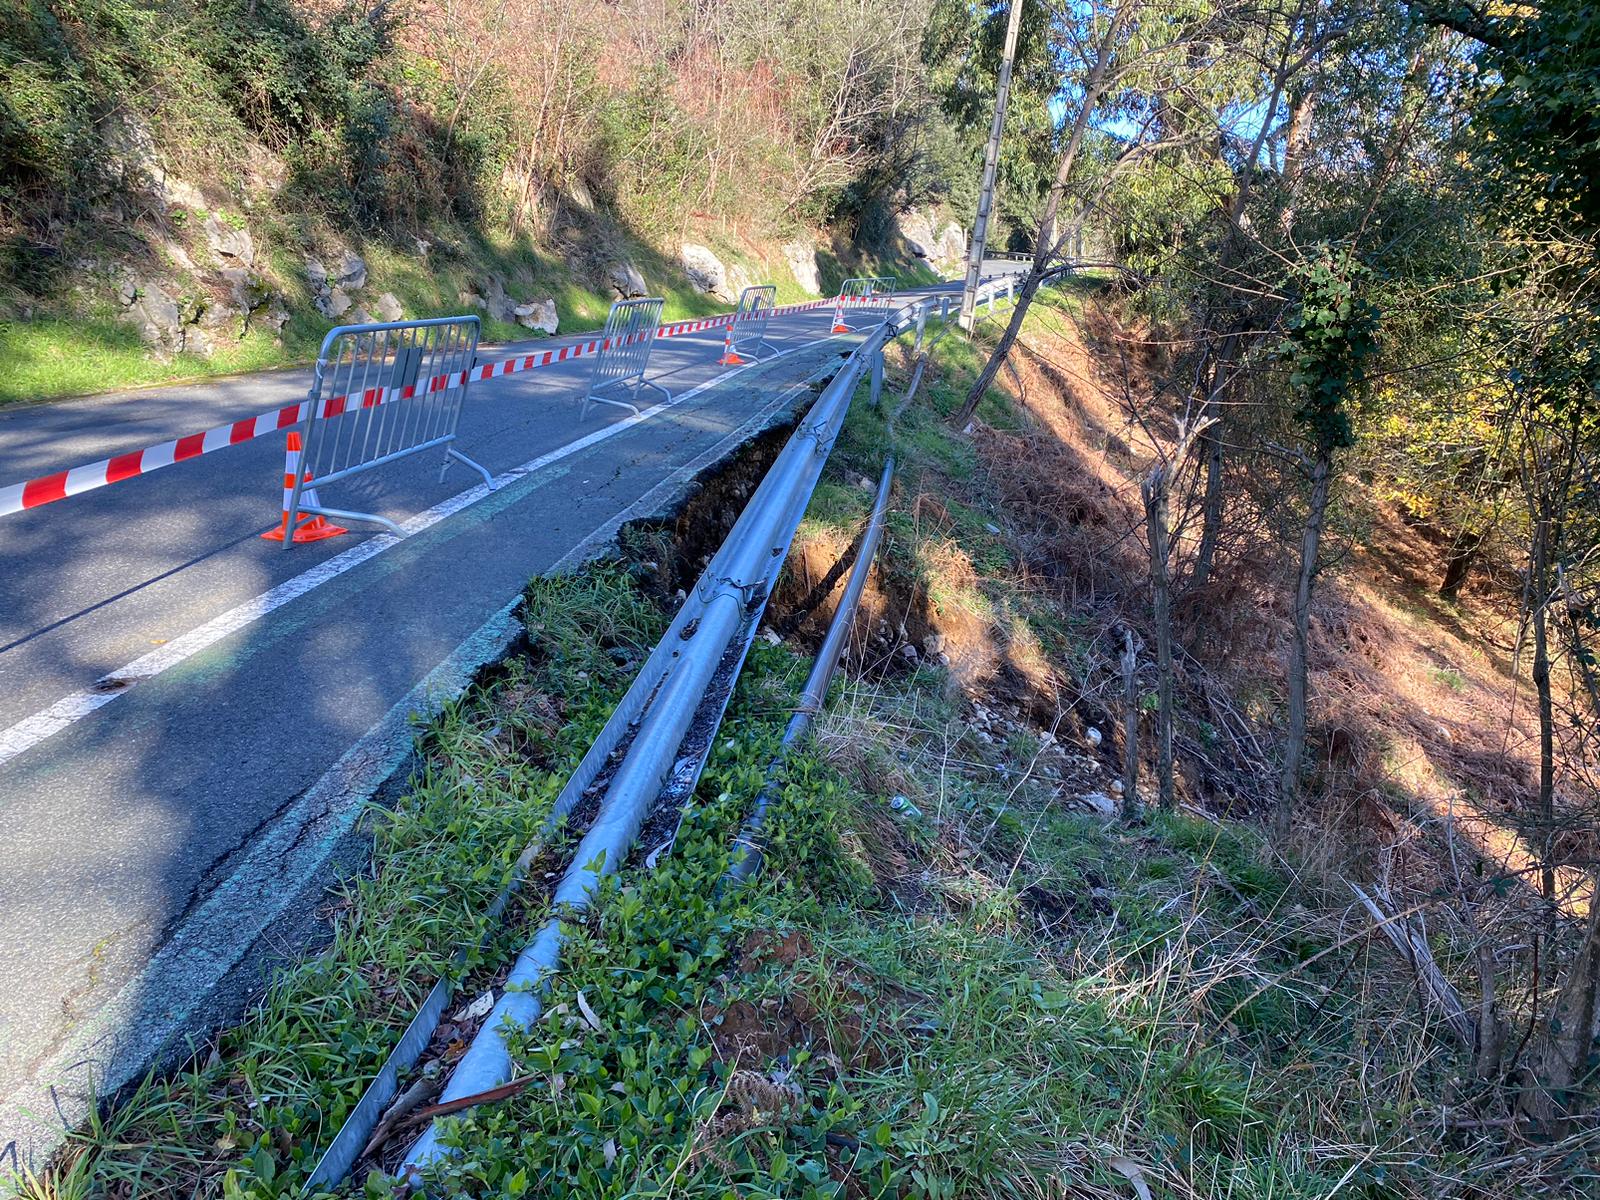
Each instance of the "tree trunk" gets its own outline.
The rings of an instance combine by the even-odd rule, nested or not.
[[[1201,436],[1205,457],[1205,484],[1202,502],[1202,529],[1194,560],[1191,584],[1195,587],[1203,586],[1208,580],[1213,568],[1224,512],[1224,451],[1220,422],[1209,426]],[[1218,419],[1220,397],[1238,345],[1238,336],[1231,334],[1225,338],[1215,361],[1202,412],[1203,416]]]
[[[1139,759],[1138,739],[1139,701],[1136,676],[1137,652],[1132,631],[1124,630],[1124,650],[1121,658],[1124,710],[1124,742],[1123,791],[1121,814],[1123,820],[1130,822],[1138,820],[1141,814],[1141,805],[1138,793]]]
[[[1164,812],[1175,809],[1173,771],[1173,730],[1174,720],[1172,635],[1170,609],[1170,533],[1168,525],[1168,494],[1172,467],[1161,463],[1143,483],[1142,490],[1149,544],[1158,676],[1157,744],[1157,769],[1159,805]]]
[[[1331,454],[1322,453],[1313,461],[1311,475],[1312,488],[1306,524],[1303,531],[1300,563],[1293,613],[1293,638],[1291,658],[1288,667],[1288,720],[1283,768],[1273,823],[1273,834],[1281,840],[1288,834],[1298,799],[1307,727],[1307,709],[1310,612],[1322,536],[1325,525],[1332,470]]]
[[[1447,555],[1443,578],[1438,590],[1441,597],[1453,600],[1457,597],[1479,555],[1486,536],[1481,532],[1463,532],[1456,537]]]
[[[1591,874],[1592,901],[1584,938],[1546,1021],[1544,1032],[1529,1062],[1527,1086],[1521,1094],[1520,1107],[1528,1115],[1546,1125],[1548,1136],[1561,1137],[1583,1094],[1594,1083],[1594,1045],[1600,1034],[1600,873]]]
[[[1553,782],[1554,770],[1554,720],[1548,634],[1550,521],[1546,512],[1535,527],[1530,567],[1529,601],[1534,644],[1533,673],[1539,720],[1539,786],[1536,808],[1540,831],[1541,891],[1548,902],[1555,898]]]

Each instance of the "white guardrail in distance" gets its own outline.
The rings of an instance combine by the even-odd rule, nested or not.
[[[583,402],[581,418],[586,418],[591,404],[600,403],[625,408],[638,416],[637,398],[642,387],[650,387],[660,392],[664,399],[670,399],[670,393],[665,387],[647,380],[645,374],[661,322],[664,298],[656,297],[615,301],[609,311],[590,385]],[[624,400],[606,392],[626,393]]]
[[[453,446],[481,329],[476,315],[415,321],[336,327],[325,336],[316,363],[306,416],[300,431],[304,448],[291,485],[286,479],[285,529],[294,530],[302,514],[375,523],[402,537],[395,522],[376,514],[325,507],[315,502],[312,488],[330,485],[396,460],[439,447],[446,449],[440,479],[452,460],[463,462],[491,483],[489,471]],[[294,539],[284,537],[285,550]]]

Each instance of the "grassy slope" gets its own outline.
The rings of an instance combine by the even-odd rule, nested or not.
[[[810,751],[792,760],[774,811],[768,870],[754,888],[713,900],[734,830],[759,783],[805,663],[793,649],[758,643],[682,838],[653,874],[632,863],[575,936],[545,1022],[515,1046],[527,1090],[451,1123],[463,1154],[439,1194],[586,1196],[1128,1196],[1147,1185],[1166,1195],[1252,1197],[1458,1195],[1471,1141],[1439,1138],[1418,1099],[1449,1076],[1453,1060],[1416,1021],[1413,997],[1359,947],[1338,951],[1341,928],[1243,826],[1179,815],[1127,830],[1076,810],[1069,800],[1097,777],[1084,755],[1059,753],[1023,720],[984,729],[933,665],[840,686]],[[478,914],[664,621],[626,572],[608,568],[530,587],[531,656],[476,690],[427,734],[428,765],[394,813],[374,812],[375,867],[335,904],[340,932],[328,951],[285,973],[256,1014],[178,1077],[151,1082],[110,1124],[87,1131],[46,1191],[59,1195],[287,1195],[297,1186],[451,949],[476,941]],[[884,575],[929,581],[957,547],[982,567],[941,594],[946,608],[976,607],[1070,656],[1075,621],[1036,588],[999,534],[1007,517],[971,444],[943,425],[976,361],[969,347],[946,340],[926,399],[898,423],[902,475]],[[807,527],[847,535],[866,507],[855,473],[874,473],[888,439],[881,417],[858,404]],[[471,961],[463,997],[482,989],[518,939],[508,930]],[[1538,1178],[1478,1173],[1484,1195],[1539,1191]],[[1027,421],[1007,397],[992,393],[983,413],[1000,424]],[[933,493],[953,516],[925,522],[915,499]],[[889,808],[893,794],[910,797],[920,816]]]
[[[324,335],[335,323],[315,312],[298,255],[278,248],[269,252],[267,273],[287,295],[292,317],[279,338],[255,329],[234,341],[222,341],[212,355],[180,354],[163,363],[150,354],[133,327],[123,322],[109,300],[95,302],[70,317],[42,312],[30,320],[0,320],[0,405],[249,372],[312,362]],[[359,247],[369,266],[368,303],[387,290],[397,297],[408,319],[455,315],[465,311],[459,297],[487,269],[509,278],[515,296],[555,299],[563,334],[603,327],[611,300],[584,283],[560,258],[543,252],[523,239],[470,237],[449,253],[436,250],[426,259],[375,241]],[[636,246],[627,254],[640,268],[652,293],[665,299],[663,320],[683,320],[728,310],[726,303],[695,291],[675,263],[646,247]],[[798,286],[782,254],[771,247],[716,247],[728,265],[741,264],[753,279],[775,282],[780,304],[814,299]],[[923,265],[866,257],[850,269],[898,272],[907,284],[934,282],[938,278]],[[486,343],[519,341],[542,336],[513,323],[493,321],[484,316],[482,338]],[[847,271],[831,254],[823,254],[824,287],[834,287]]]

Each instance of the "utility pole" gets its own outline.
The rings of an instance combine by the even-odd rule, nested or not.
[[[970,331],[973,325],[978,283],[987,239],[1002,131],[1006,112],[1013,62],[1024,0],[1010,0],[1007,27],[998,79],[995,109],[986,152],[978,206],[970,246],[959,321],[962,328]]]

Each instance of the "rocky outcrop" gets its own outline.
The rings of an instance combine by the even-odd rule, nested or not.
[[[632,262],[619,261],[611,264],[607,269],[607,280],[617,299],[633,299],[648,295],[647,286],[642,274]]]
[[[321,259],[308,256],[305,262],[305,276],[317,310],[327,319],[344,319],[346,323],[367,323],[350,314],[355,304],[354,294],[364,287],[367,281],[367,266],[359,255],[347,250],[341,252],[332,271]],[[365,317],[365,309],[356,312]]]
[[[383,322],[396,322],[402,320],[404,315],[402,307],[396,296],[389,292],[384,292],[378,298],[375,305],[376,316]]]
[[[732,286],[728,270],[717,256],[708,247],[686,243],[681,246],[680,259],[684,271],[692,287],[698,292],[710,295],[729,304],[738,298],[738,289]]]
[[[963,228],[952,221],[942,219],[932,210],[912,209],[899,216],[898,222],[901,234],[913,255],[926,261],[942,274],[951,274],[960,268],[966,254],[966,240]]]
[[[359,255],[347,250],[341,256],[339,267],[338,284],[347,291],[358,291],[367,285],[367,265]]]
[[[254,262],[255,252],[252,238],[247,229],[224,220],[218,213],[212,213],[207,216],[203,226],[205,236],[213,255],[225,265],[250,267]]]
[[[205,279],[205,289],[185,294],[168,280],[126,273],[114,291],[124,316],[159,359],[166,360],[178,352],[207,356],[222,342],[235,340],[252,327],[264,328],[277,335],[291,318],[282,296],[258,273],[247,267],[228,267]]]
[[[816,257],[816,246],[807,236],[782,245],[782,250],[795,281],[808,295],[821,295],[820,274]]]

